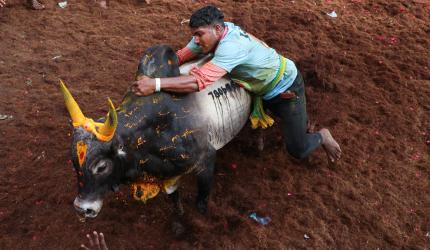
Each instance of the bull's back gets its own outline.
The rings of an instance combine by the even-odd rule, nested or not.
[[[209,141],[216,150],[220,149],[235,137],[247,122],[251,109],[251,97],[248,92],[234,83],[228,77],[224,77],[202,90],[193,94],[192,95],[199,111],[200,121],[207,123]],[[206,58],[193,62],[185,64],[180,67],[181,74],[187,74],[194,64],[200,66],[210,59],[206,57]]]

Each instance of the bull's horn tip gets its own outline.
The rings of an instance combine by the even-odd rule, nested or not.
[[[66,85],[62,79],[59,79],[60,85],[60,86],[62,89],[66,89],[67,91],[67,89]]]
[[[113,103],[109,97],[108,98],[108,104],[114,108],[115,107]]]

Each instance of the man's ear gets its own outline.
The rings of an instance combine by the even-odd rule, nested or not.
[[[223,32],[223,28],[221,24],[215,24],[215,30],[217,34],[217,35],[221,36]]]

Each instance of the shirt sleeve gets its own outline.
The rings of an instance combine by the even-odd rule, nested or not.
[[[196,67],[196,66],[191,69],[189,74],[194,76],[197,80],[198,86],[199,91],[203,90],[205,87],[213,83],[222,77],[227,73],[227,71],[215,65],[210,62],[209,62],[205,64],[200,68]]]
[[[195,58],[197,55],[192,52],[188,47],[184,47],[184,48],[177,51],[176,54],[178,58],[179,62],[179,65],[183,65],[182,64]]]
[[[216,50],[213,58],[211,61],[211,63],[223,69],[229,73],[237,66],[247,61],[248,55],[247,51],[241,48],[240,44],[232,42],[225,42],[219,44]]]

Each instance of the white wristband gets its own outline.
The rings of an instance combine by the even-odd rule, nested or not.
[[[161,82],[160,78],[155,78],[155,92],[160,92],[161,88]]]

